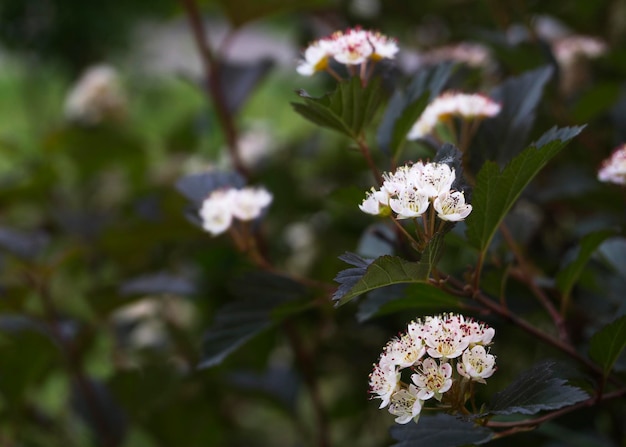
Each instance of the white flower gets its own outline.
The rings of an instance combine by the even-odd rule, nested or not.
[[[332,43],[325,39],[321,39],[314,42],[308,46],[304,52],[304,60],[300,61],[300,62],[296,69],[299,74],[306,76],[312,76],[315,72],[325,70],[328,65],[329,58],[332,54]]]
[[[454,170],[449,165],[441,163],[427,163],[422,171],[419,183],[419,187],[422,193],[430,197],[436,197],[444,193],[449,192],[456,175]]]
[[[398,388],[400,378],[400,374],[393,365],[385,362],[380,362],[379,364],[375,364],[374,368],[369,377],[370,393],[375,394],[375,398],[381,398],[381,403],[379,408],[383,408],[389,404],[392,395]]]
[[[452,366],[448,363],[443,363],[439,366],[436,361],[431,358],[426,358],[422,363],[418,373],[411,376],[413,382],[418,388],[417,398],[423,401],[427,400],[434,396],[436,400],[441,400],[441,395],[450,389],[452,382],[451,376],[452,372]]]
[[[427,348],[427,352],[431,357],[436,358],[450,359],[459,357],[468,346],[469,341],[460,330],[447,326],[446,328],[440,320],[432,322],[437,324],[439,328],[432,328],[429,332],[425,334],[424,338]]]
[[[389,205],[394,212],[397,213],[397,219],[403,219],[412,218],[421,216],[427,209],[430,203],[428,196],[418,191],[410,190],[406,190],[397,197],[389,199]]]
[[[394,422],[401,424],[405,424],[413,420],[416,422],[419,417],[422,407],[422,402],[417,397],[417,388],[411,384],[408,389],[402,389],[394,393],[391,397],[388,412],[395,416],[397,416]]]
[[[381,363],[390,364],[398,367],[401,369],[412,366],[425,354],[425,348],[421,340],[417,340],[409,334],[405,333],[398,338],[393,339],[386,345],[383,356],[381,356]]]
[[[261,215],[262,210],[272,202],[273,197],[265,188],[252,188],[248,187],[235,191],[232,198],[232,212],[233,216],[242,221],[247,221],[255,219]]]
[[[459,374],[467,378],[480,383],[486,383],[484,379],[489,378],[495,371],[495,356],[487,353],[484,347],[480,345],[476,345],[471,350],[467,350],[462,354],[461,362],[457,363],[457,370]]]
[[[345,33],[340,31],[335,32],[331,37],[334,43],[333,54],[334,59],[338,62],[347,65],[358,65],[366,62],[373,53],[373,48],[368,39],[368,32],[358,28],[347,29]]]
[[[230,227],[233,217],[232,208],[233,196],[236,190],[230,189],[225,190],[217,190],[211,193],[208,198],[204,200],[199,213],[202,220],[202,225],[204,229],[213,235],[217,235],[226,231]]]
[[[388,206],[389,197],[385,190],[377,190],[372,187],[370,191],[359,207],[362,211],[368,214],[376,215],[380,215],[382,213],[381,206]]]
[[[453,92],[444,92],[429,104],[407,134],[407,140],[413,140],[424,137],[433,131],[437,123],[453,117],[459,117],[467,120],[480,119],[497,115],[501,109],[500,105],[486,96],[479,94],[468,94]]]
[[[487,67],[492,63],[489,49],[482,44],[467,42],[460,42],[460,43],[439,47],[420,55],[420,62],[434,65],[446,61],[453,61],[465,63],[471,67]]]
[[[447,221],[460,221],[465,219],[472,211],[472,206],[465,203],[465,198],[463,192],[457,191],[452,192],[448,191],[442,193],[434,200],[433,205],[434,208],[437,212],[440,219]]]
[[[87,69],[68,94],[66,98],[64,108],[67,119],[93,125],[109,119],[119,119],[125,117],[127,110],[127,101],[121,85],[118,72],[113,67],[106,65],[97,65]]]
[[[368,40],[373,48],[373,54],[370,56],[372,60],[393,59],[398,51],[399,50],[395,39],[386,36],[378,32],[368,31]]]
[[[598,180],[604,182],[626,185],[626,144],[622,144],[621,146],[617,147],[608,159],[604,160],[598,172]]]
[[[596,58],[607,52],[607,44],[602,39],[582,35],[571,35],[555,41],[552,46],[553,53],[560,66],[567,66],[573,62],[578,58],[582,57],[591,59]]]

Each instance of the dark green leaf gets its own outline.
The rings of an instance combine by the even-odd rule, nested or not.
[[[396,90],[391,99],[386,109],[380,126],[377,133],[377,141],[382,150],[396,158],[400,148],[405,139],[408,132],[419,117],[429,102],[440,93],[444,86],[448,81],[453,70],[454,65],[450,63],[444,63],[434,67],[430,67],[419,71],[405,90]]]
[[[300,308],[291,307],[298,300],[305,297],[307,290],[300,284],[288,278],[272,274],[260,272],[255,272],[237,280],[233,286],[233,294],[240,298],[228,304],[217,312],[212,327],[206,332],[203,342],[203,356],[199,367],[204,368],[214,366],[220,363],[231,353],[248,341],[265,330],[270,328],[279,321]]]
[[[268,73],[275,63],[270,59],[264,58],[251,63],[240,63],[224,61],[220,66],[220,83],[227,107],[232,114],[237,113],[258,84]]]
[[[383,256],[369,262],[360,258],[350,262],[343,256],[342,260],[358,266],[339,272],[335,280],[341,284],[333,296],[339,306],[344,304],[358,296],[381,287],[402,283],[415,283],[426,282],[432,266],[427,262],[410,262],[394,256]]]
[[[543,410],[554,410],[580,402],[588,398],[587,393],[578,388],[567,385],[565,379],[555,377],[554,369],[555,365],[553,362],[541,362],[519,376],[504,390],[494,395],[487,409],[489,413],[503,415],[516,414],[534,414]]]
[[[574,137],[581,131],[583,127],[560,128],[554,128],[545,133],[538,141],[526,149],[516,157],[501,171],[495,162],[487,162],[478,174],[472,200],[473,211],[466,221],[467,225],[466,233],[469,243],[482,252],[487,249],[495,232],[503,219],[524,189],[543,167]]]
[[[609,109],[619,100],[620,84],[612,82],[607,82],[595,85],[583,94],[578,101],[572,113],[572,117],[575,122],[587,122],[606,112]]]
[[[120,285],[119,292],[122,295],[146,295],[163,294],[186,295],[193,295],[196,291],[196,285],[188,278],[174,275],[164,272],[147,274],[126,281]]]
[[[421,416],[417,424],[411,422],[404,425],[394,425],[390,430],[392,438],[398,442],[391,447],[407,447],[426,446],[451,447],[482,444],[488,442],[493,436],[493,432],[486,427],[478,426],[473,423],[448,414],[439,413],[432,416]]]
[[[608,230],[603,230],[589,234],[582,238],[579,247],[577,247],[577,253],[574,259],[568,264],[557,274],[556,283],[563,296],[568,296],[573,286],[580,276],[584,267],[596,249],[605,239],[614,234],[614,231]]]
[[[424,283],[409,284],[408,286],[401,284],[381,288],[370,292],[367,296],[359,305],[357,316],[358,322],[363,322],[368,320],[373,317],[395,313],[408,310],[417,310],[447,309],[459,307],[459,299],[430,284]]]
[[[128,420],[125,414],[108,388],[101,382],[83,377],[74,378],[72,385],[71,403],[77,415],[82,418],[93,433],[95,445],[116,447],[123,444],[128,430]]]
[[[305,103],[292,103],[294,110],[307,119],[321,126],[335,130],[355,139],[359,139],[363,131],[371,122],[383,99],[383,95],[379,78],[375,78],[364,88],[359,77],[353,77],[349,80],[339,83],[335,91],[320,98],[314,98],[302,91],[298,94],[304,99]]]
[[[599,249],[599,252],[604,259],[622,278],[626,279],[626,239],[622,237],[613,237],[603,242]]]
[[[597,363],[603,367],[605,376],[609,374],[615,362],[626,347],[626,315],[624,315],[609,324],[593,335],[590,341],[589,352],[591,358]]]
[[[536,110],[542,96],[544,87],[551,77],[553,70],[549,65],[525,73],[517,77],[508,79],[490,93],[490,97],[502,105],[502,109],[498,115],[483,122],[474,138],[475,144],[471,147],[472,165],[476,167],[482,165],[483,160],[495,160],[501,165],[505,164],[518,154],[526,144],[529,132],[535,120]],[[480,154],[481,149],[484,153]]]

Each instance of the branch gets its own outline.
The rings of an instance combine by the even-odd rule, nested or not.
[[[208,90],[207,92],[212,99],[215,106],[215,110],[226,140],[229,153],[235,168],[240,174],[247,178],[249,177],[249,173],[240,156],[238,146],[238,137],[232,114],[228,108],[223,92],[220,75],[221,68],[218,60],[213,53],[209,44],[207,34],[202,19],[201,13],[195,0],[180,0],[185,11],[199,52],[205,75],[205,81],[203,84]]]

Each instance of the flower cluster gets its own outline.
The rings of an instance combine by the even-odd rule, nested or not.
[[[387,343],[369,378],[371,397],[381,399],[380,409],[388,406],[388,411],[395,416],[396,423],[405,424],[412,420],[417,421],[425,402],[433,398],[440,402],[445,398],[444,394],[455,395],[454,399],[461,399],[460,406],[466,402],[466,385],[471,382],[484,383],[495,371],[495,356],[488,353],[486,346],[490,345],[496,331],[485,324],[458,314],[444,314],[410,322],[406,331]],[[402,382],[402,370],[409,368],[412,373],[410,377],[411,383]],[[457,402],[447,402],[452,408]]]
[[[231,225],[234,218],[243,221],[250,221],[259,217],[264,209],[271,203],[273,196],[265,188],[255,188],[247,187],[240,189],[231,188],[215,190],[204,200],[199,212],[202,221],[202,225],[204,229],[213,235],[217,235],[226,231]]]
[[[398,50],[395,39],[390,38],[378,32],[362,29],[357,27],[341,31],[337,31],[331,35],[313,42],[304,51],[304,58],[297,67],[297,73],[306,76],[310,76],[319,71],[327,70],[331,58],[341,64],[351,66],[364,64],[369,61],[376,62],[383,59],[393,59]]]
[[[415,218],[421,216],[428,209],[431,202],[439,218],[446,221],[461,221],[469,215],[472,209],[471,205],[465,203],[464,192],[452,190],[452,185],[456,177],[455,169],[446,164],[430,162],[424,164],[420,161],[414,164],[401,166],[394,173],[385,173],[383,177],[384,181],[380,189],[372,189],[359,207],[363,212],[374,215],[388,215],[392,210],[399,219]]]
[[[126,116],[128,106],[126,98],[122,88],[118,72],[113,67],[106,65],[96,65],[87,69],[68,94],[65,101],[65,115],[67,119],[89,125],[95,125],[104,121],[120,119]]]
[[[604,160],[598,172],[598,180],[605,182],[626,185],[626,143],[625,143],[615,149],[611,156],[608,159]]]
[[[468,94],[453,92],[444,92],[428,105],[420,117],[408,133],[407,139],[414,140],[424,137],[432,132],[438,123],[454,117],[458,117],[468,120],[475,120],[495,116],[501,111],[501,105],[482,94]]]

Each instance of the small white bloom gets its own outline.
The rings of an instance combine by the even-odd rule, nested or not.
[[[468,346],[469,345],[469,341],[460,330],[444,326],[443,323],[439,323],[439,329],[434,329],[425,335],[424,339],[427,346],[427,352],[431,357],[436,358],[450,359],[459,357]]]
[[[227,190],[217,190],[211,193],[208,198],[204,200],[199,213],[202,220],[202,225],[204,229],[213,235],[217,235],[223,233],[230,227],[233,217],[232,208],[233,196],[236,190],[229,189]]]
[[[368,192],[366,197],[362,203],[359,207],[362,211],[368,214],[377,215],[381,215],[381,205],[387,205],[388,201],[388,196],[386,192],[377,190],[372,187],[370,192]]]
[[[429,197],[436,197],[444,193],[449,191],[456,177],[455,170],[448,165],[443,163],[427,163],[422,171],[419,183],[419,188],[421,192]]]
[[[420,117],[412,127],[407,135],[407,140],[413,140],[424,137],[433,131],[437,123],[453,117],[459,117],[467,120],[480,119],[497,115],[501,109],[500,105],[486,96],[479,94],[468,94],[453,92],[444,92],[432,101],[425,109]]]
[[[68,94],[64,106],[66,119],[93,125],[109,119],[121,119],[127,114],[127,100],[122,88],[118,72],[113,67],[106,65],[96,65],[87,69]]]
[[[304,58],[299,64],[296,69],[298,73],[304,76],[310,76],[319,71],[325,70],[328,65],[329,58],[332,54],[332,44],[327,40],[321,39],[314,42],[307,47],[303,54]]]
[[[374,364],[374,368],[369,377],[370,393],[375,394],[374,398],[381,398],[381,403],[379,408],[383,408],[389,404],[392,394],[399,389],[400,374],[392,364],[382,361],[378,364]]]
[[[602,182],[614,183],[621,185],[626,185],[626,144],[623,144],[616,148],[608,159],[604,160],[598,172],[598,180]]]
[[[369,43],[373,46],[373,52],[370,57],[372,60],[393,59],[398,51],[399,51],[396,40],[388,37],[378,32],[368,31],[367,35]]]
[[[347,29],[345,33],[339,31],[334,33],[331,37],[334,43],[334,50],[333,57],[338,62],[347,65],[359,65],[366,61],[373,53],[373,47],[368,38],[368,32],[359,28]]]
[[[437,212],[440,219],[448,221],[460,221],[465,219],[472,211],[472,206],[465,203],[464,193],[459,191],[450,192],[450,190],[442,193],[434,200],[433,205],[434,208]]]
[[[463,354],[461,360],[457,365],[457,370],[459,374],[467,378],[480,383],[486,383],[484,379],[491,377],[495,371],[495,356],[487,353],[484,347],[480,345],[476,345],[470,350],[466,350]]]
[[[406,190],[396,198],[391,198],[389,201],[389,205],[396,214],[398,219],[405,219],[419,217],[426,211],[430,203],[427,195],[421,193],[421,192],[413,190]]]
[[[422,402],[417,397],[418,390],[414,385],[410,385],[408,389],[401,389],[394,393],[391,397],[388,412],[395,416],[397,416],[394,422],[401,424],[405,424],[413,420],[416,422],[419,417],[422,407]]]
[[[242,221],[247,221],[255,219],[261,215],[262,210],[272,202],[273,197],[265,188],[251,188],[249,187],[234,191],[232,199],[232,211],[233,216]]]
[[[392,339],[385,348],[383,356],[381,358],[381,363],[388,363],[398,367],[401,369],[412,366],[425,354],[425,348],[421,340],[417,340],[407,333],[405,333],[398,338]]]
[[[448,363],[443,363],[439,366],[433,358],[426,358],[422,363],[418,373],[411,376],[413,382],[418,388],[417,398],[423,401],[427,400],[434,396],[436,400],[441,400],[442,394],[449,390],[452,385],[452,381],[451,377],[452,371],[452,366]]]
[[[555,41],[552,46],[553,53],[560,66],[568,66],[578,58],[596,58],[607,52],[607,45],[603,40],[589,36],[579,35],[571,35]]]

